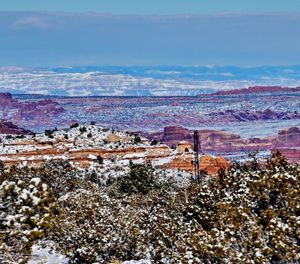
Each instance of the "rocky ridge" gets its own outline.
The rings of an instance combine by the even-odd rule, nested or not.
[[[9,134],[19,135],[23,135],[32,133],[30,131],[23,128],[21,128],[11,122],[2,120],[0,120],[0,134],[4,134],[11,135]]]
[[[0,118],[4,120],[13,120],[13,122],[22,125],[20,126],[32,127],[47,126],[47,124],[51,125],[55,124],[56,117],[65,111],[58,103],[50,99],[38,100],[30,100],[25,102],[23,101],[14,99],[10,93],[0,93]]]
[[[300,92],[300,87],[290,88],[278,86],[253,86],[251,87],[239,89],[227,90],[223,90],[213,93],[213,95],[237,95],[250,94],[255,93],[253,94],[260,93],[267,93],[286,92],[292,93],[296,92]]]
[[[193,156],[192,144],[188,142],[181,142],[174,150],[164,144],[158,144],[154,145],[145,138],[132,134],[126,132],[116,131],[91,125],[92,126],[77,126],[69,129],[61,130],[47,131],[47,133],[10,138],[2,137],[2,143],[0,146],[0,159],[8,166],[16,165],[21,166],[38,167],[43,165],[46,160],[67,160],[75,169],[83,171],[95,171],[102,174],[110,174],[117,170],[119,174],[124,175],[130,161],[136,164],[143,163],[150,163],[155,167],[159,169],[169,169],[189,173],[193,172],[193,166],[192,162]],[[221,163],[216,163],[217,158],[207,156],[201,164],[201,170],[207,170],[209,174],[216,175],[219,169],[229,167],[229,163],[223,159]]]

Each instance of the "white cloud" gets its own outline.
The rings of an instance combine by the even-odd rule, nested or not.
[[[27,16],[20,18],[14,22],[12,23],[11,28],[17,30],[31,28],[38,28],[43,29],[48,28],[51,26],[49,22],[45,16],[33,15],[29,15],[31,16]]]

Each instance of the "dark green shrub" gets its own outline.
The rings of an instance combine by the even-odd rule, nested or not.
[[[127,176],[117,179],[116,183],[115,184],[115,189],[117,193],[122,194],[130,195],[139,193],[142,194],[146,194],[151,190],[157,188],[158,186],[155,181],[154,174],[154,169],[150,166],[149,166],[142,164],[131,164],[129,173]]]
[[[134,143],[137,144],[141,143],[141,139],[140,136],[136,135],[135,135],[134,139]]]
[[[75,123],[70,126],[71,130],[72,128],[76,128],[80,126],[79,125],[78,123]]]

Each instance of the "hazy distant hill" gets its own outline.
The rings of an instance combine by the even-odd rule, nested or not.
[[[256,87],[251,87],[242,89],[226,90],[219,91],[213,94],[216,95],[241,95],[250,94],[265,93],[269,93],[288,92],[286,93],[300,92],[300,87],[290,88],[283,87],[277,86],[254,86]]]
[[[230,66],[221,67],[217,66],[186,67],[184,66],[157,66],[147,67],[137,66],[133,67],[109,66],[86,66],[84,67],[52,68],[32,68],[6,67],[0,68],[0,92],[9,92],[15,94],[39,94],[69,96],[194,96],[198,94],[212,93],[221,90],[226,90],[239,89],[254,86],[272,86],[293,87],[300,86],[300,66],[288,66],[245,68]]]

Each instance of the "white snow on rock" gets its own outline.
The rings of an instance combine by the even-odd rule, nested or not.
[[[41,246],[37,244],[32,246],[32,253],[30,258],[28,262],[28,264],[65,264],[69,263],[69,259],[49,247],[44,248]]]
[[[135,261],[137,260],[133,260],[129,261],[126,261],[121,264],[152,264],[150,260],[141,260]]]

